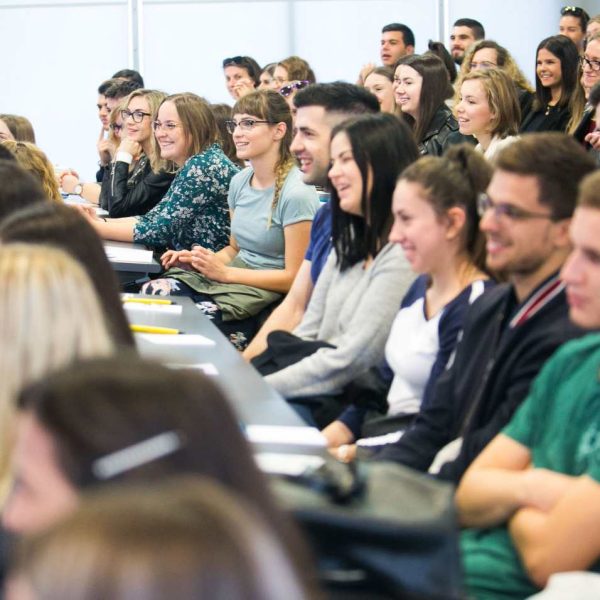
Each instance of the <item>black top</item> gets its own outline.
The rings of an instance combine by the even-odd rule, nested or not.
[[[436,111],[422,140],[418,145],[419,151],[421,155],[430,155],[441,156],[450,144],[450,137],[453,132],[458,132],[458,124],[450,109],[444,104]]]
[[[532,110],[523,121],[521,127],[521,133],[528,133],[550,131],[566,132],[568,124],[571,114],[567,106],[563,107],[557,106],[548,106],[538,110]]]
[[[157,172],[152,171],[150,160],[143,154],[130,173],[128,163],[123,161],[115,161],[110,168],[105,169],[102,184],[100,198],[100,206],[109,212],[109,216],[114,218],[130,216],[136,216],[145,214],[160,202],[169,188],[175,174],[162,171]]]

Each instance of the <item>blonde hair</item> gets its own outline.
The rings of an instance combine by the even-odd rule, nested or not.
[[[466,74],[462,79],[460,85],[469,80],[479,81],[484,89],[490,111],[494,115],[490,124],[491,128],[490,132],[493,136],[497,135],[502,138],[518,134],[521,118],[521,113],[517,93],[512,81],[507,73],[496,68],[491,68],[481,71],[474,71]]]
[[[5,140],[3,143],[13,154],[16,158],[18,163],[27,171],[34,175],[42,185],[45,194],[49,200],[61,203],[63,202],[59,189],[53,165],[50,162],[47,157],[35,144],[28,142]]]
[[[0,363],[0,499],[6,491],[10,478],[11,431],[14,419],[16,395],[24,385],[36,380],[53,370],[68,364],[78,357],[104,356],[112,352],[113,346],[103,313],[91,282],[83,267],[61,250],[49,246],[18,244],[0,245],[0,346],[4,349]]]
[[[212,598],[276,600],[283,598],[294,600],[319,597],[310,584],[302,581],[303,574],[296,572],[289,557],[269,526],[248,504],[211,479],[198,477],[178,477],[151,487],[136,486],[106,489],[84,498],[76,511],[48,529],[23,541],[19,549],[16,566],[11,575],[11,582],[20,582],[49,600],[68,598],[91,600],[100,596],[106,598],[163,598],[163,592],[178,598]]]
[[[164,92],[156,90],[144,89],[137,89],[132,92],[124,99],[122,108],[127,108],[134,97],[143,97],[147,102],[151,116],[149,117],[152,123],[156,119],[159,106],[160,106],[167,96]],[[149,158],[152,168],[156,172],[169,169],[167,162],[160,157],[160,152],[157,153],[155,144],[151,142],[150,147],[151,148]],[[152,131],[151,136],[155,137]]]
[[[496,52],[497,60],[496,68],[507,73],[512,82],[520,89],[532,94],[534,93],[534,89],[507,49],[492,40],[479,40],[470,46],[466,52],[459,72],[457,78],[455,89],[454,104],[456,105],[460,100],[460,87],[465,76],[471,72],[471,63],[476,52],[483,49],[491,49]]]
[[[275,179],[274,192],[270,214],[268,218],[268,228],[270,228],[274,211],[278,203],[282,188],[290,171],[295,165],[295,160],[290,150],[292,138],[292,116],[288,104],[281,95],[273,90],[261,89],[240,98],[233,107],[233,113],[240,113],[255,116],[272,124],[284,123],[286,127],[286,132],[279,144],[279,157],[275,167]]]

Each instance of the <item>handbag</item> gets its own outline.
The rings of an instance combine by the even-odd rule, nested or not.
[[[273,484],[277,498],[292,514],[306,535],[317,559],[321,580],[333,597],[375,597],[450,600],[464,598],[458,541],[459,533],[454,506],[454,486],[397,464],[386,462],[365,462],[352,466],[328,459],[324,466],[313,472],[296,477],[276,477]]]

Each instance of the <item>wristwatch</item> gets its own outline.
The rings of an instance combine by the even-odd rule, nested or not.
[[[80,196],[82,194],[83,188],[82,184],[78,183],[74,188],[73,194],[75,195],[79,195]]]

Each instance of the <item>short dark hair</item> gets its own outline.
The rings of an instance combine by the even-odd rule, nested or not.
[[[386,243],[391,225],[391,201],[397,178],[402,170],[418,158],[419,152],[409,127],[394,115],[385,113],[358,116],[345,121],[333,128],[331,138],[342,132],[348,136],[352,149],[352,153],[362,177],[361,217],[345,212],[340,207],[339,198],[334,187],[331,192],[332,222],[332,239],[340,269],[344,270],[369,256],[374,257]],[[368,181],[372,181],[372,190],[368,190]]]
[[[105,95],[106,91],[113,85],[119,83],[119,79],[110,79],[103,81],[99,86],[97,92],[100,95]]]
[[[133,346],[134,342],[120,299],[118,281],[108,260],[101,241],[94,229],[78,212],[63,204],[44,202],[30,206],[7,217],[0,225],[0,242],[5,243],[29,243],[49,245],[59,248],[71,256],[86,270],[94,287],[106,318],[106,323],[115,345],[126,346]]]
[[[413,32],[407,25],[400,23],[392,23],[383,27],[381,33],[391,32],[395,31],[403,33],[403,41],[406,46],[411,46],[415,47],[415,37]]]
[[[133,81],[139,84],[139,87],[144,87],[144,82],[143,78],[139,72],[135,70],[131,69],[122,69],[113,74],[112,79],[124,79],[128,80]]]
[[[235,56],[223,59],[222,65],[223,69],[229,66],[236,66],[246,70],[249,77],[253,80],[256,88],[260,83],[260,75],[262,74],[262,70],[256,60],[249,56]]]
[[[469,18],[461,18],[456,20],[453,26],[456,27],[467,27],[471,29],[476,40],[483,39],[485,38],[485,30],[483,26],[479,21]]]
[[[0,223],[11,214],[31,205],[39,203],[44,203],[48,202],[40,181],[28,172],[18,164],[15,156],[11,152],[12,160],[0,160]],[[0,144],[3,150],[9,150],[2,144]]]
[[[129,80],[118,80],[110,86],[105,92],[104,94],[106,98],[119,99],[127,97],[130,93],[138,89],[141,89],[142,87],[137,81]]]
[[[352,114],[375,113],[381,111],[377,98],[363,87],[340,81],[330,83],[312,84],[301,90],[295,95],[293,100],[296,108],[300,108],[308,106],[322,106],[326,112]]]
[[[539,188],[539,202],[549,207],[553,218],[557,220],[571,218],[577,201],[579,184],[585,175],[594,171],[596,167],[594,158],[584,150],[583,146],[571,136],[556,132],[544,132],[527,134],[500,152],[496,159],[496,169],[521,175],[537,177]]]
[[[571,16],[579,19],[582,32],[585,34],[590,17],[588,13],[583,9],[579,7],[573,6],[563,6],[560,12],[561,16]]]

